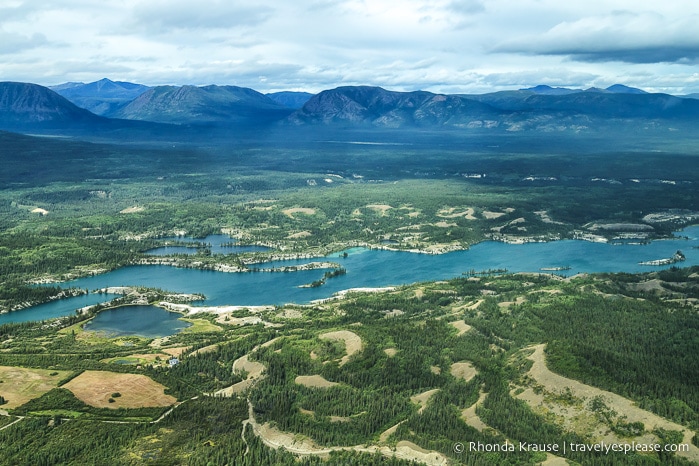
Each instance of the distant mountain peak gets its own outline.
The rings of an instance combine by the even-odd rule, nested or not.
[[[286,107],[294,109],[300,109],[315,94],[305,92],[283,91],[280,92],[268,93],[266,95],[274,101]]]
[[[50,88],[80,107],[87,109],[99,115],[105,115],[110,113],[134,99],[150,88],[148,86],[127,82],[113,81],[107,78],[103,78],[97,81],[85,84],[81,83],[71,86],[64,84],[56,86]]]
[[[579,90],[560,87],[554,87],[547,85],[542,84],[529,88],[519,89],[522,91],[530,91],[538,94],[551,95],[563,95],[575,92],[579,92]]]
[[[609,92],[615,93],[638,94],[649,94],[644,90],[620,84],[615,84],[605,88]]]

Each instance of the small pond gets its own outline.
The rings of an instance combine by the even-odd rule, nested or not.
[[[83,327],[87,331],[103,332],[110,337],[127,336],[140,336],[148,338],[157,338],[175,334],[193,324],[180,320],[182,314],[171,312],[155,306],[140,305],[138,306],[125,306],[102,311]]]

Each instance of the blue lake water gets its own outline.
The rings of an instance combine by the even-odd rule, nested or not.
[[[119,296],[112,294],[97,294],[92,293],[85,295],[57,300],[42,304],[18,311],[2,314],[0,314],[0,325],[7,323],[13,323],[43,320],[73,315],[77,309],[114,299]]]
[[[156,338],[174,334],[193,324],[178,320],[183,315],[171,312],[155,306],[124,306],[117,308],[111,309],[100,312],[84,326],[84,330],[103,332],[111,337],[134,335],[150,338]]]
[[[202,239],[195,239],[187,237],[170,237],[161,239],[164,241],[176,241],[180,243],[193,243],[192,247],[186,246],[163,246],[146,251],[146,254],[157,256],[166,256],[176,254],[196,254],[197,250],[196,243],[205,244],[212,254],[228,254],[252,252],[261,252],[270,250],[269,247],[253,245],[236,245],[237,240],[227,235],[210,235]]]
[[[695,226],[679,232],[677,238],[652,242],[648,244],[613,244],[571,240],[542,243],[510,244],[488,241],[475,245],[468,250],[439,255],[432,255],[358,248],[348,249],[346,258],[337,253],[321,258],[271,262],[257,265],[265,268],[301,264],[316,260],[327,260],[336,262],[346,269],[346,274],[327,280],[325,285],[315,288],[299,288],[321,278],[326,270],[315,270],[292,272],[262,272],[228,273],[154,265],[125,267],[108,273],[58,284],[63,287],[75,287],[92,290],[109,286],[139,286],[155,287],[174,292],[191,293],[203,293],[207,299],[201,305],[253,305],[303,303],[331,296],[335,292],[351,288],[366,287],[382,287],[458,277],[471,270],[506,269],[510,272],[540,272],[540,268],[557,267],[571,267],[558,273],[568,275],[595,272],[650,272],[671,266],[641,266],[638,262],[671,257],[678,250],[682,250],[687,260],[676,265],[684,267],[699,264],[699,227]],[[37,308],[10,313],[19,316]],[[74,308],[65,313],[71,314]]]

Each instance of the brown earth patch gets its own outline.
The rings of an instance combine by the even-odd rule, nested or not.
[[[389,428],[380,434],[379,441],[381,443],[385,443],[389,437],[393,434],[404,421],[402,421]]]
[[[320,375],[312,375],[308,376],[297,376],[294,383],[308,387],[323,388],[328,388],[339,385],[337,382],[332,382],[327,380]]]
[[[351,357],[353,355],[362,349],[362,340],[358,335],[350,331],[344,330],[340,330],[319,335],[319,339],[340,340],[344,341],[346,354],[341,360],[339,365],[341,366],[347,363]]]
[[[392,357],[396,355],[398,351],[397,350],[396,348],[388,348],[384,349],[385,354],[386,354],[390,357]]]
[[[245,355],[234,361],[233,366],[233,373],[245,371],[247,374],[247,379],[256,379],[260,377],[265,368],[263,364],[255,361],[251,361],[248,359],[249,355]]]
[[[386,215],[387,211],[391,209],[393,209],[393,207],[389,205],[377,204],[369,204],[371,205],[366,205],[366,208],[368,208],[377,212],[382,216]]]
[[[477,371],[470,362],[463,361],[465,362],[457,362],[451,365],[450,369],[450,373],[457,378],[462,378],[467,382],[477,375]]]
[[[502,212],[484,211],[483,210],[482,214],[484,218],[489,219],[496,219],[506,215],[506,214]]]
[[[278,313],[276,316],[278,318],[291,319],[295,319],[303,317],[303,313],[300,310],[296,309],[289,308],[285,308],[283,312]]]
[[[513,305],[519,305],[527,301],[525,298],[520,296],[521,297],[517,297],[515,301],[506,301],[498,303],[499,308],[504,308],[506,309]]]
[[[312,215],[316,214],[316,210],[312,208],[290,208],[282,211],[284,214],[290,218],[295,218],[295,214]]]
[[[117,409],[121,407],[128,408],[153,407],[164,407],[173,405],[177,401],[174,397],[163,393],[166,387],[144,375],[136,374],[125,374],[103,371],[86,371],[62,386],[71,391],[79,399],[88,405],[100,408],[108,408]],[[120,397],[112,398],[112,394],[116,392],[121,393]],[[107,400],[115,400],[111,403]]]
[[[426,407],[427,404],[431,397],[441,389],[432,389],[416,395],[415,395],[410,398],[411,402],[420,406],[418,413],[422,413]]]
[[[477,407],[481,405],[485,399],[487,395],[487,393],[480,391],[478,400],[471,406],[463,410],[461,414],[461,418],[469,425],[475,428],[481,432],[490,427],[484,423],[476,413]]]
[[[292,234],[287,236],[288,239],[296,239],[305,238],[313,235],[312,234],[312,233],[308,231],[300,231],[300,232]]]
[[[119,212],[119,213],[123,214],[127,214],[141,212],[145,210],[145,208],[141,206],[133,206],[124,209]]]
[[[217,344],[213,344],[198,349],[192,352],[190,356],[195,356],[199,354],[203,354],[218,351],[219,345]]]
[[[171,356],[175,357],[179,357],[183,354],[182,353],[187,351],[191,349],[193,347],[189,346],[180,346],[182,347],[162,348],[161,347],[161,351]]]
[[[214,396],[230,397],[235,394],[241,394],[255,383],[255,379],[247,379],[231,386],[220,390],[214,393]]]
[[[456,321],[450,322],[450,325],[457,329],[458,333],[457,332],[457,336],[460,336],[469,331],[472,327],[464,322],[463,320],[458,320],[460,321]]]
[[[459,211],[454,207],[449,208],[444,208],[438,211],[436,215],[443,218],[455,218],[462,217],[468,220],[476,220],[478,219],[474,216],[475,210],[469,207],[464,210]]]

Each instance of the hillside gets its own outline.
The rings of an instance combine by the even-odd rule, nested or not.
[[[252,89],[233,86],[218,86],[212,85],[203,87],[189,86],[158,86],[147,91],[122,108],[109,115],[111,117],[169,123],[190,124],[220,122],[267,122],[280,119],[286,116],[291,110],[275,102],[268,97]]]
[[[48,88],[34,84],[11,82],[0,82],[0,123],[4,128],[13,127],[19,127],[30,124],[53,125],[81,124],[99,121],[99,117],[84,109],[80,108]]]

